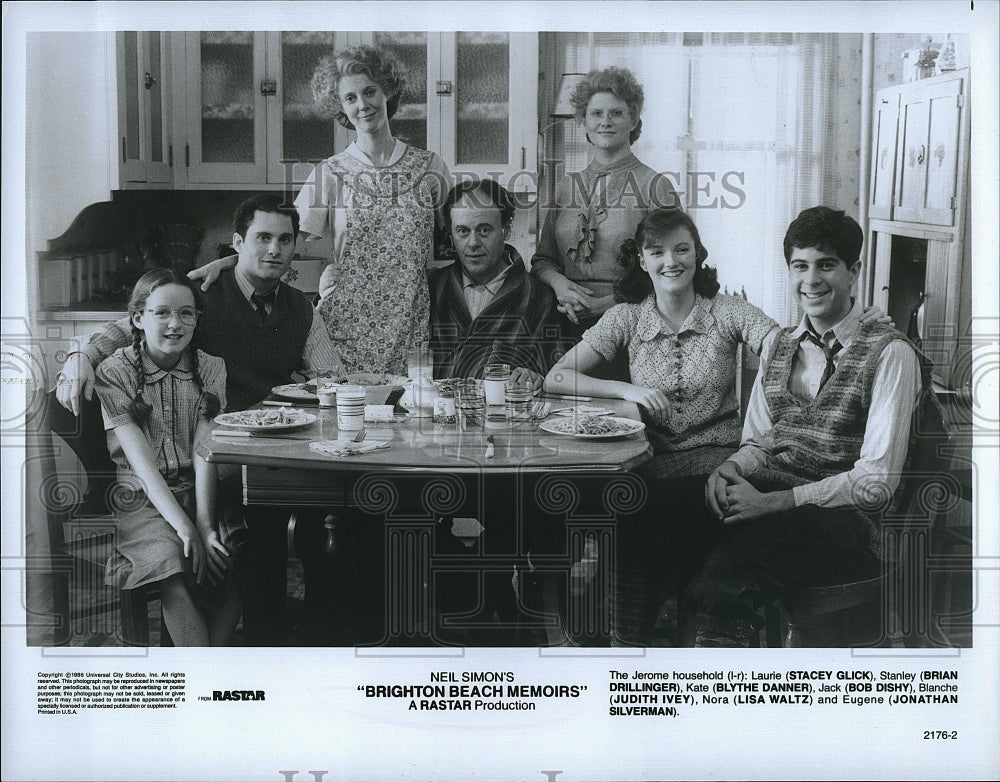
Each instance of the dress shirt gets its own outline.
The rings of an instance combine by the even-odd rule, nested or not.
[[[319,374],[327,372],[334,374],[344,374],[341,360],[329,338],[322,320],[314,310],[310,328],[303,351],[301,370]],[[94,367],[121,347],[132,344],[131,319],[127,316],[119,320],[110,322],[92,334],[86,344],[81,345],[77,351],[85,354]],[[234,270],[234,278],[239,289],[249,303],[255,288],[247,277],[242,273],[237,264]],[[274,303],[272,303],[267,306],[269,315]]]
[[[463,294],[472,319],[476,319],[479,315],[498,293],[502,287],[504,279],[512,264],[509,256],[505,254],[504,267],[495,277],[488,282],[481,284],[476,283],[463,271],[462,277],[463,281]]]
[[[922,383],[918,356],[907,343],[897,339],[885,347],[878,361],[873,381],[872,398],[860,454],[852,469],[793,489],[795,505],[814,504],[823,507],[854,506],[855,487],[861,489],[871,481],[879,481],[895,489],[906,458],[912,415],[918,402]],[[770,451],[773,422],[763,389],[765,369],[773,351],[773,342],[765,352],[749,403],[740,450],[731,457],[746,476],[763,466]],[[821,347],[802,337],[806,330],[814,331],[805,315],[791,335],[800,339],[791,368],[788,388],[791,393],[801,399],[811,401],[817,395],[826,363],[826,357]],[[862,308],[857,299],[847,316],[821,337],[829,345],[834,336],[844,347],[834,359],[835,366],[853,340],[860,325]]]

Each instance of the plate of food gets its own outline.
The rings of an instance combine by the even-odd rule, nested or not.
[[[315,381],[310,381],[305,383],[296,383],[281,385],[275,387],[271,389],[271,393],[278,398],[289,401],[302,402],[310,402],[314,403],[318,401],[317,389],[317,385]]]
[[[558,417],[540,422],[539,428],[549,433],[585,439],[607,439],[632,435],[643,430],[645,426],[642,422],[630,419],[603,415],[590,415],[574,417]]]
[[[584,405],[584,406],[560,408],[555,410],[550,414],[565,417],[571,417],[575,415],[579,417],[596,416],[604,416],[611,415],[613,411],[607,408]]]
[[[216,423],[245,431],[254,432],[265,431],[269,432],[288,431],[304,427],[316,421],[317,416],[297,408],[285,407],[256,409],[220,414],[214,419]]]

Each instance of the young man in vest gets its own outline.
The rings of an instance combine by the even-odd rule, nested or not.
[[[861,304],[851,296],[860,271],[861,227],[843,212],[821,206],[805,210],[790,224],[783,243],[791,292],[805,314],[797,326],[784,329],[765,356],[748,407],[741,449],[711,474],[705,487],[707,508],[723,523],[721,538],[688,588],[689,604],[699,612],[699,645],[742,645],[747,626],[760,626],[756,607],[790,589],[856,580],[877,574],[882,550],[879,517],[885,499],[897,489],[906,461],[913,416],[926,384],[919,354],[901,334],[885,324],[859,324]]]
[[[304,293],[281,282],[294,256],[299,220],[295,209],[283,209],[281,195],[266,193],[249,197],[235,210],[233,244],[237,252],[236,267],[224,270],[205,295],[205,310],[199,321],[199,348],[225,359],[227,372],[227,396],[231,410],[247,409],[264,399],[274,386],[293,382],[292,373],[343,374],[342,365],[322,322]],[[286,539],[287,511],[275,508],[257,508],[246,511],[246,546],[236,565],[236,577],[244,603],[244,640],[251,645],[281,644],[284,636],[283,619],[286,584]],[[132,342],[130,321],[128,317],[108,324],[91,336],[89,343],[67,360],[58,385],[58,401],[79,415],[81,392],[89,399],[93,388],[93,368],[118,348]],[[230,491],[240,484],[237,473],[223,480]]]

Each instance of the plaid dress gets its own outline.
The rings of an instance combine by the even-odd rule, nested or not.
[[[190,562],[184,559],[182,543],[176,532],[150,503],[126,457],[115,432],[117,427],[130,423],[138,424],[148,440],[159,470],[182,507],[194,519],[194,486],[193,447],[195,433],[202,408],[203,396],[195,381],[188,353],[172,370],[162,370],[146,353],[131,346],[119,350],[97,367],[96,390],[102,406],[110,454],[118,469],[119,486],[111,502],[118,518],[116,542],[106,570],[106,582],[119,588],[130,589],[190,570]],[[223,360],[199,351],[199,368],[204,391],[214,393],[225,406],[226,371]],[[140,381],[143,398],[153,408],[146,423],[137,422],[130,408],[140,389]],[[137,371],[139,365],[142,369],[142,382]]]

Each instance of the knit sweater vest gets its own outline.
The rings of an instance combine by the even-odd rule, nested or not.
[[[841,352],[835,372],[811,402],[800,399],[788,391],[788,383],[799,340],[791,336],[793,329],[785,329],[777,342],[763,381],[765,397],[773,419],[773,446],[768,465],[769,479],[790,486],[816,481],[850,470],[860,455],[872,397],[872,388],[879,357],[888,344],[903,336],[890,327],[880,324],[866,324],[861,326],[851,344]]]
[[[280,282],[271,313],[264,323],[237,285],[234,272],[231,268],[223,272],[205,295],[204,312],[199,322],[199,345],[204,351],[224,358],[227,372],[227,393],[229,409],[240,410],[253,406],[266,397],[274,386],[291,382],[291,373],[301,369],[304,349],[313,318],[313,308],[303,293]]]

